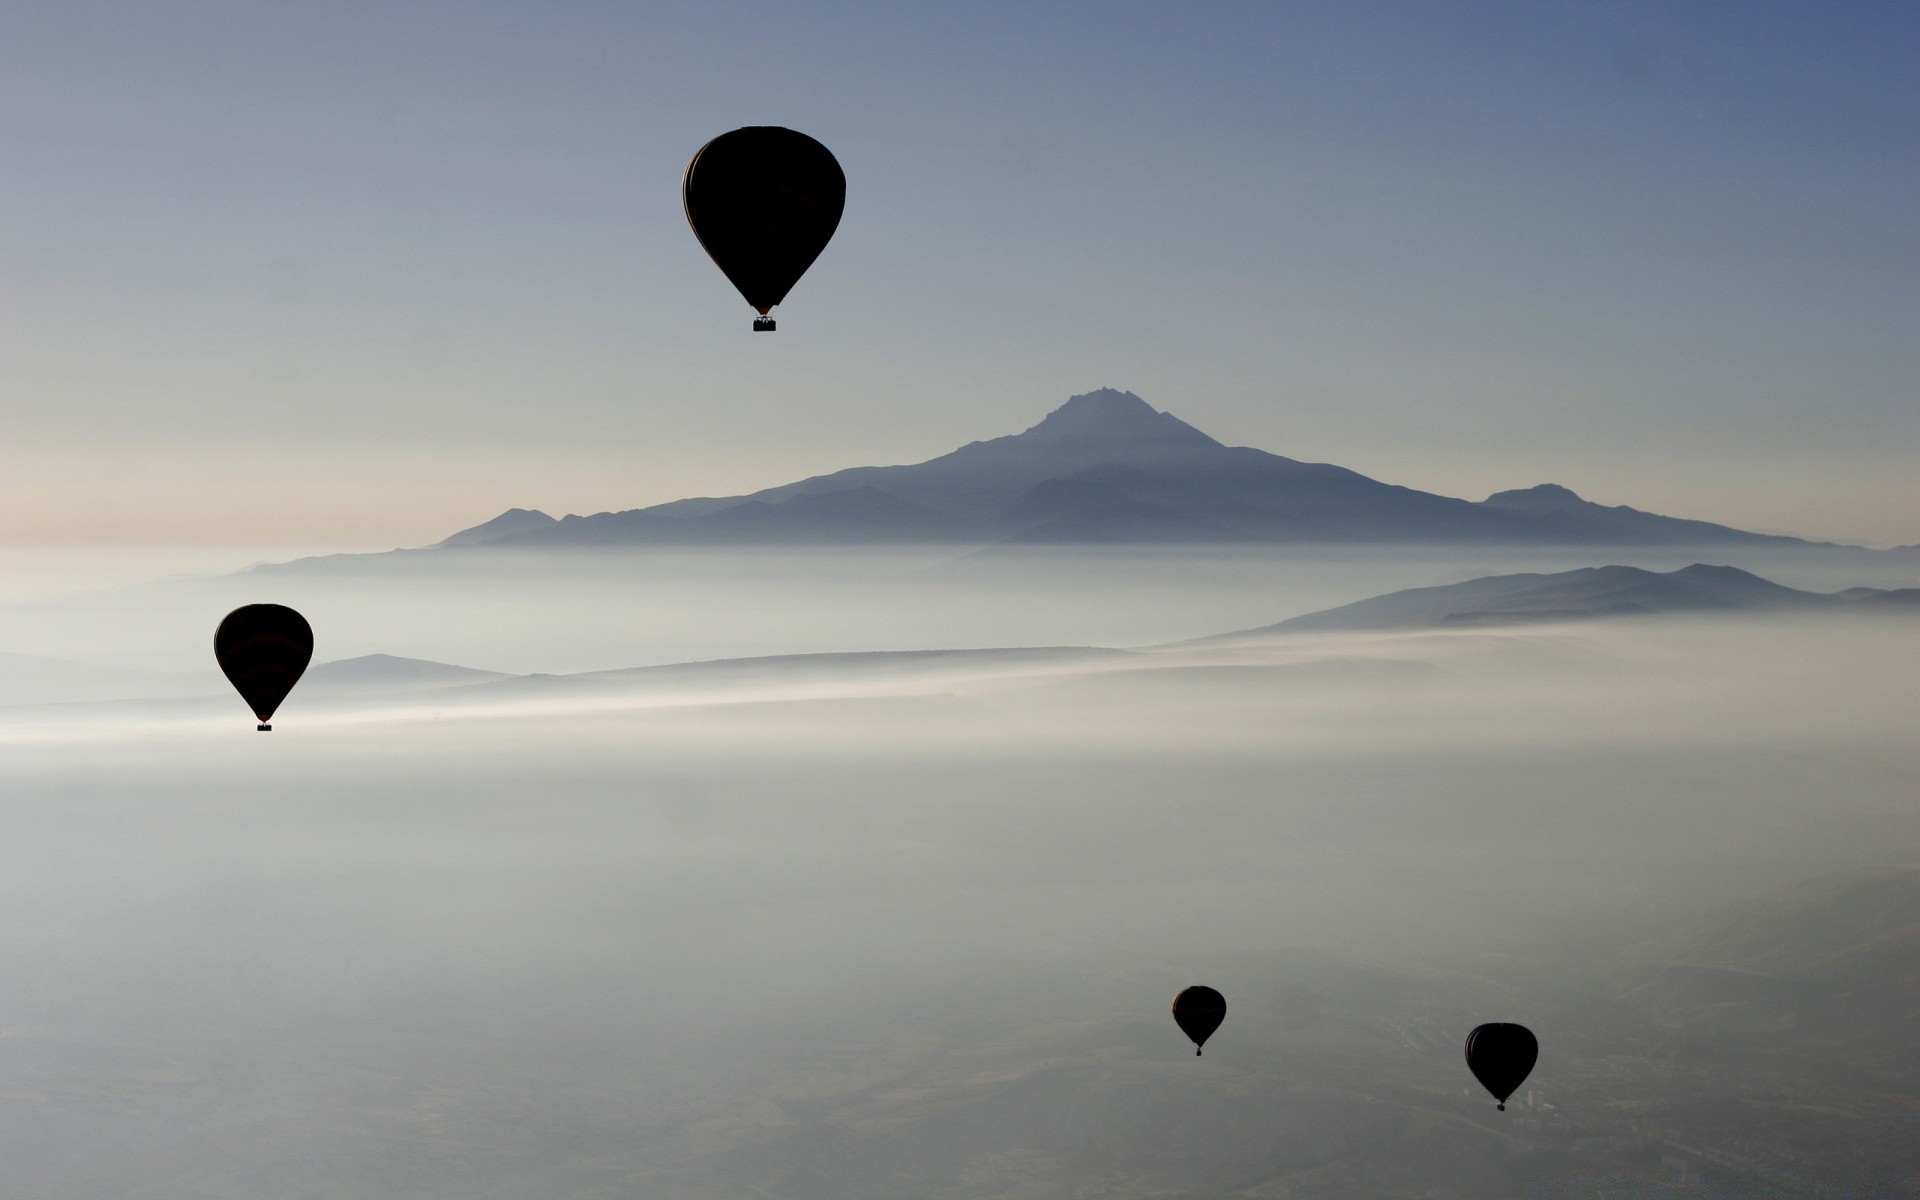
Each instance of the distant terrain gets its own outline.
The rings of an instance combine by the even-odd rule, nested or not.
[[[1920,644],[1909,591],[1807,592],[1720,567],[1664,573],[1614,568],[1487,578],[1350,632],[997,648],[925,622],[951,649],[724,656],[617,670],[527,673],[548,650],[483,606],[469,653],[394,618],[342,637],[313,605],[329,645],[265,733],[205,659],[205,625],[174,620],[199,669],[141,670],[2,657],[0,961],[11,963],[0,1047],[0,1196],[161,1196],[821,1198],[1154,1197],[1915,1197],[1919,913],[1913,689]],[[1484,1020],[1520,1020],[1541,1036],[1540,1065],[1501,1113],[1461,1063],[1463,1033]],[[1223,990],[1229,1019],[1198,1059],[1166,1012],[1173,992],[1195,982]],[[1400,586],[1360,574],[1311,599],[1261,589],[1228,629]],[[1088,611],[1112,599],[1096,576],[1073,591]]]
[[[1920,613],[1920,588],[1886,589],[1859,586],[1827,594],[1790,588],[1733,567],[1698,564],[1664,573],[1617,565],[1567,571],[1490,576],[1452,585],[1403,590],[1262,626],[1155,648],[1068,646],[903,649],[741,657],[571,673],[505,672],[381,653],[315,663],[289,703],[347,710],[375,697],[464,706],[512,705],[550,697],[721,697],[801,695],[818,686],[883,692],[922,688],[943,678],[1002,679],[1060,671],[1132,672],[1227,671],[1229,665],[1181,659],[1180,648],[1317,633],[1496,627],[1660,615],[1796,614],[1814,617]],[[148,706],[230,706],[229,687],[216,673],[115,670],[53,658],[0,654],[0,708],[50,705],[78,717],[87,705],[139,700]],[[1347,677],[1363,667],[1343,661],[1334,673]],[[1388,669],[1375,661],[1366,670]]]
[[[428,551],[630,545],[993,544],[1315,544],[1730,545],[1778,549],[1839,547],[1590,502],[1554,483],[1500,492],[1477,502],[1387,484],[1335,465],[1301,462],[1257,449],[1228,446],[1129,392],[1104,389],[1076,396],[1023,433],[970,443],[950,453],[913,465],[851,468],[739,496],[686,499],[633,510],[555,517],[520,507],[446,538]]]
[[[1920,1046],[1920,871],[1884,869],[1824,877],[1736,905],[1630,953],[1624,998],[1670,1027],[1703,1036],[1782,1038],[1875,1068],[1888,1046]]]
[[[1167,989],[1158,971],[1109,975],[1102,989],[1071,989],[1068,970],[1045,971],[1033,995],[959,991],[938,998],[974,1008],[996,1031],[968,1048],[930,1046],[912,1030],[816,1046],[782,1064],[785,1070],[665,1136],[650,1180],[665,1187],[725,1144],[746,1169],[728,1182],[749,1194],[801,1195],[812,1178],[851,1178],[855,1195],[1492,1197],[1546,1195],[1892,1197],[1913,1195],[1915,1065],[1905,1057],[1920,1009],[1920,870],[1883,869],[1830,874],[1731,906],[1648,947],[1592,952],[1583,960],[1380,964],[1294,949],[1206,963],[1207,979],[1231,979],[1229,1020],[1201,1062],[1186,1057],[1145,1003]],[[1542,1061],[1505,1114],[1463,1076],[1458,1042],[1488,1009],[1526,1021],[1542,1039]],[[1712,972],[1745,978],[1743,995],[1766,995],[1763,1008],[1684,981]],[[1071,1190],[1087,1178],[1103,1182],[1098,1193]]]
[[[1850,612],[1920,612],[1920,589],[1854,588],[1835,593],[1815,593],[1787,587],[1733,567],[1696,564],[1667,573],[1617,565],[1546,574],[1497,575],[1447,586],[1408,589],[1222,637],[1255,637],[1292,633],[1457,627],[1685,613]]]

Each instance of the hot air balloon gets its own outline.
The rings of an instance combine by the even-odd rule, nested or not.
[[[292,608],[275,604],[252,604],[237,609],[225,616],[215,633],[214,650],[221,669],[258,718],[258,731],[271,731],[270,718],[306,669],[313,652],[313,633],[306,619]]]
[[[825,248],[841,219],[845,198],[845,176],[830,150],[809,136],[778,126],[752,126],[722,134],[703,146],[688,165],[683,180],[683,205],[695,235],[719,268],[761,316],[752,323],[755,331],[774,331],[776,322],[768,316]]]
[[[1217,1030],[1224,1020],[1226,1007],[1222,994],[1213,988],[1201,984],[1183,989],[1173,1000],[1172,1013],[1178,1025],[1196,1045],[1196,1056],[1200,1056],[1205,1041]]]
[[[1524,1026],[1508,1023],[1490,1023],[1478,1026],[1467,1037],[1465,1047],[1466,1060],[1472,1073],[1495,1097],[1499,1111],[1505,1111],[1505,1101],[1526,1079],[1537,1061],[1538,1045],[1534,1034]]]

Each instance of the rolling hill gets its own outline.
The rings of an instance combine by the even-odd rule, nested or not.
[[[1777,584],[1733,567],[1695,564],[1667,573],[1615,565],[1547,574],[1529,573],[1486,577],[1452,585],[1405,590],[1219,637],[1232,638],[1294,633],[1459,627],[1699,612],[1920,611],[1920,589],[1854,588],[1835,593],[1807,592]]]
[[[1638,949],[1624,998],[1672,1027],[1705,1029],[1721,1036],[1782,1034],[1824,1046],[1865,1048],[1913,1045],[1920,1034],[1920,870],[1887,868],[1827,875],[1731,906],[1668,938]]]

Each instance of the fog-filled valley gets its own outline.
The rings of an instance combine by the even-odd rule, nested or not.
[[[1668,571],[1700,555],[1182,550],[661,553],[465,559],[432,570],[402,555],[144,584],[0,610],[1,857],[0,1192],[12,1196],[1102,1196],[1913,1195],[1916,1087],[1920,622],[1910,613],[1693,616],[1198,640],[1402,588],[1624,560]],[[210,664],[211,627],[229,606],[258,599],[296,604],[316,626],[316,665],[262,735]],[[1540,1066],[1502,1114],[1461,1064],[1460,1041],[1480,1021],[1523,1021],[1541,1037]],[[1901,565],[1747,560],[1739,565],[1805,589],[1914,585]],[[1229,1017],[1198,1060],[1166,1008],[1192,982],[1224,992]]]
[[[1920,583],[1920,561],[1910,554],[1851,550],[1826,554],[1726,547],[1286,546],[1175,546],[877,547],[412,553],[313,558],[222,573],[152,578],[153,552],[136,556],[122,583],[42,595],[17,578],[17,602],[0,604],[0,651],[75,660],[95,666],[161,671],[208,671],[209,614],[263,599],[294,605],[316,623],[316,661],[385,653],[513,673],[605,670],[668,662],[800,653],[1051,645],[1145,646],[1254,627],[1396,589],[1442,585],[1505,572],[1548,572],[1615,562],[1668,571],[1696,562],[1732,564],[1793,587],[1830,591],[1856,586],[1913,587]],[[116,565],[103,555],[86,576],[104,583]]]

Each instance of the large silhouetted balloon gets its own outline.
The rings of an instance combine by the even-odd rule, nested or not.
[[[1538,1045],[1534,1034],[1524,1026],[1508,1023],[1490,1023],[1478,1026],[1467,1037],[1465,1048],[1467,1062],[1473,1074],[1497,1100],[1497,1109],[1504,1111],[1505,1101],[1526,1079],[1537,1061]]]
[[[275,604],[252,604],[237,609],[225,616],[215,633],[214,650],[221,669],[258,718],[260,731],[271,730],[270,718],[306,669],[313,652],[313,633],[307,620],[292,608]]]
[[[1196,985],[1182,990],[1173,1000],[1172,1013],[1178,1025],[1196,1045],[1196,1056],[1200,1055],[1204,1043],[1222,1024],[1226,1011],[1225,999],[1220,992],[1208,986]]]
[[[772,331],[776,325],[768,316],[820,254],[838,226],[845,202],[845,176],[830,150],[809,136],[782,127],[754,125],[722,134],[703,146],[689,163],[683,181],[683,200],[689,222],[704,249],[760,316],[753,324],[756,331]]]

